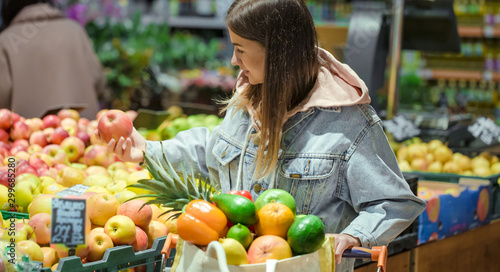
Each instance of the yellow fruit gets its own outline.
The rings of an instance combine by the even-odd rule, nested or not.
[[[492,174],[489,168],[487,167],[476,167],[478,168],[474,168],[473,171],[474,175],[480,176],[482,177],[486,177],[492,175]]]
[[[490,160],[490,164],[493,164],[499,162],[499,160],[498,156],[492,156]]]
[[[448,161],[452,160],[453,154],[453,152],[446,146],[442,145],[437,147],[436,148],[433,152],[434,156],[436,161],[442,161],[440,162],[445,163]]]
[[[117,198],[120,203],[122,203],[131,198],[136,196],[136,193],[132,192],[128,190],[122,190],[122,191],[115,193],[115,197]]]
[[[416,171],[420,171],[424,172],[427,171],[427,167],[428,167],[427,161],[423,158],[415,158],[411,163],[411,168]]]
[[[408,156],[410,161],[413,161],[414,159],[421,158],[425,158],[427,154],[427,146],[424,144],[413,144],[408,147]]]
[[[459,167],[455,162],[451,161],[447,161],[443,166],[443,168],[442,172],[447,173],[458,173],[460,172],[460,168]]]
[[[83,185],[92,186],[98,186],[105,187],[109,184],[113,183],[113,179],[111,177],[101,174],[92,174],[84,178],[82,183]]]
[[[495,163],[491,165],[490,169],[492,174],[499,174],[500,172],[500,162],[495,162]]]
[[[108,194],[113,195],[110,191],[103,187],[97,186],[92,186],[88,188],[85,192],[89,192],[104,193]]]
[[[42,192],[42,194],[54,194],[60,191],[67,189],[68,188],[60,184],[56,183],[55,184],[51,184],[44,188]]]
[[[243,245],[236,240],[231,238],[227,238],[225,239],[219,239],[219,242],[222,246],[226,254],[226,258],[228,266],[229,265],[240,265],[249,264],[248,260],[247,253]]]
[[[48,186],[54,184],[56,184],[56,180],[54,178],[47,176],[41,176],[40,178],[42,191]]]
[[[489,160],[484,157],[484,154],[483,156],[479,156],[475,157],[471,160],[472,167],[473,169],[478,168],[488,168],[490,167],[490,163]]]
[[[398,162],[400,168],[402,172],[411,172],[412,170],[411,166],[409,162],[405,160],[401,161]]]
[[[61,179],[60,183],[64,186],[69,187],[82,183],[85,177],[83,170],[77,168],[71,167],[64,167],[60,172]]]
[[[397,160],[400,161],[407,161],[408,159],[408,147],[406,146],[402,146],[397,152]]]
[[[290,208],[284,204],[280,203],[267,203],[257,212],[258,222],[255,226],[255,231],[258,236],[265,235],[273,235],[281,237],[286,239],[288,230],[295,220],[295,216]]]
[[[443,163],[439,161],[434,161],[436,162],[431,163],[427,169],[428,172],[441,173],[443,169]]]
[[[9,202],[8,189],[6,186],[2,185],[0,185],[0,210],[10,210],[11,206],[10,208]]]
[[[428,144],[429,151],[434,151],[437,147],[445,145],[439,140],[435,139],[433,140],[431,140]]]
[[[469,170],[472,168],[472,163],[471,159],[467,156],[463,155],[455,157],[454,156],[454,160],[460,169],[461,172]]]
[[[434,162],[435,160],[436,162],[435,157],[433,153],[428,153],[425,158],[428,164],[430,164]]]
[[[138,180],[145,179],[151,179],[151,177],[148,171],[146,170],[140,170],[142,171],[137,171],[129,175],[126,181],[127,185],[131,185],[137,183]],[[138,188],[127,188],[128,190],[137,194],[148,194],[151,193],[147,190],[142,189]]]

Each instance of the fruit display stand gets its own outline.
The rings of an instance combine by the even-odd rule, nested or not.
[[[102,259],[103,260],[82,264],[80,257],[74,256],[66,257],[60,260],[58,267],[55,271],[62,272],[80,272],[103,271],[121,271],[136,267],[145,266],[145,272],[158,272],[162,271],[164,258],[162,251],[168,236],[155,238],[152,248],[138,252],[134,252],[132,246],[119,246],[107,249]],[[44,268],[39,270],[39,272],[50,272],[51,268]]]

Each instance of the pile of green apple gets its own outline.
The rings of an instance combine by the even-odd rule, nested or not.
[[[181,108],[177,106],[172,106],[167,110],[170,114],[157,128],[153,130],[141,129],[138,130],[146,139],[151,140],[165,140],[173,138],[180,132],[191,128],[200,127],[205,127],[212,131],[216,126],[220,125],[223,119],[216,115],[210,114],[202,114],[190,115],[188,116],[183,113]]]

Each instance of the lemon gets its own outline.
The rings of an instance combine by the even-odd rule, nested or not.
[[[241,243],[234,239],[230,238],[226,238],[224,239],[219,239],[219,242],[222,246],[226,254],[227,264],[230,265],[238,265],[249,264],[248,260],[247,253],[245,249]]]

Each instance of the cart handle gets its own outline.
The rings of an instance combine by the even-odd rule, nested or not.
[[[178,236],[177,234],[169,233],[167,236],[167,238],[161,252],[163,253],[161,254],[165,254],[165,256],[167,259],[170,255],[171,249],[176,247]]]
[[[346,249],[341,257],[348,258],[361,258],[370,259],[373,261],[378,261],[377,268],[378,266],[377,272],[386,272],[387,252],[387,246],[377,246],[370,248],[358,247],[354,247]]]

